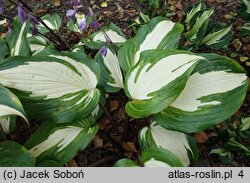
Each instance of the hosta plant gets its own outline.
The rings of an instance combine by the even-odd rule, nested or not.
[[[232,32],[232,26],[224,23],[219,22],[215,23],[210,23],[209,20],[214,13],[214,9],[212,8],[207,8],[203,2],[202,1],[198,3],[189,7],[186,11],[182,21],[185,27],[185,36],[188,41],[193,44],[193,47],[200,47],[204,46],[213,49],[223,49],[227,48],[227,46],[231,38]]]
[[[138,135],[141,155],[136,161],[124,158],[116,162],[114,166],[135,166],[156,167],[189,166],[195,164],[198,157],[196,142],[192,136],[192,132],[197,132],[214,126],[231,116],[241,105],[245,97],[248,82],[244,69],[235,61],[227,57],[209,53],[194,53],[190,51],[180,49],[179,41],[185,28],[182,24],[173,22],[163,17],[155,17],[139,29],[134,37],[127,39],[119,28],[113,24],[103,27],[95,26],[96,31],[88,38],[83,39],[73,48],[67,51],[61,51],[56,49],[43,34],[31,37],[32,19],[28,19],[22,22],[15,19],[13,29],[1,43],[4,48],[0,63],[0,108],[1,126],[5,133],[10,131],[11,117],[21,116],[27,122],[37,118],[45,121],[35,133],[22,145],[7,141],[0,144],[0,153],[5,157],[13,160],[11,164],[0,162],[2,166],[21,166],[19,159],[23,154],[29,163],[25,166],[62,166],[74,157],[77,153],[85,148],[92,141],[99,129],[97,121],[102,109],[108,117],[113,126],[115,132],[120,136],[120,132],[104,105],[105,93],[115,93],[123,89],[128,101],[125,106],[125,111],[130,118],[148,118],[150,122],[149,126],[141,129]],[[199,4],[187,14],[185,22],[190,23],[191,29],[183,34],[188,39],[198,44],[206,44],[211,47],[222,46],[220,38],[224,38],[230,29],[224,25],[207,28],[208,17],[213,13],[212,9],[203,10]],[[95,25],[95,18],[91,10],[78,25],[76,16],[80,9],[68,10],[67,15],[70,19],[69,28],[79,33]],[[48,31],[59,31],[61,22],[59,15],[42,17],[37,29],[44,33]],[[93,58],[83,52],[86,47],[99,50]],[[14,149],[16,153],[12,154],[5,153]],[[78,5],[79,1],[73,1]],[[82,30],[77,31],[74,27]]]

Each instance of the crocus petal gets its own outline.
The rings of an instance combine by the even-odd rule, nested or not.
[[[89,26],[94,29],[98,28],[98,23],[94,20],[92,20]]]
[[[109,36],[105,33],[104,36],[106,40],[107,43],[112,43],[112,41]]]
[[[108,47],[104,46],[100,49],[100,54],[105,57],[106,57],[107,53],[107,48]]]
[[[66,14],[67,17],[73,20],[74,19],[75,19],[76,10],[71,9],[67,11]]]
[[[4,10],[4,8],[2,0],[0,0],[0,14],[3,14]]]
[[[80,5],[81,3],[81,1],[79,0],[75,0],[74,4],[75,2],[75,5]]]
[[[18,16],[20,20],[22,23],[26,21],[27,17],[25,12],[23,8],[20,6],[18,6]]]
[[[85,19],[81,21],[79,25],[79,29],[82,31],[84,31],[86,29],[87,25],[86,19]]]
[[[40,24],[39,23],[39,22],[36,17],[35,17],[31,15],[29,15],[30,21],[33,26]]]

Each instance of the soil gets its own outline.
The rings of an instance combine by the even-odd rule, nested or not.
[[[101,130],[97,135],[103,140],[103,144],[99,147],[93,142],[84,150],[78,153],[74,159],[74,163],[68,163],[68,166],[113,166],[114,162],[120,158],[127,157],[136,160],[139,152],[139,147],[137,143],[137,135],[139,130],[144,126],[148,124],[150,119],[135,120],[131,119],[126,116],[124,107],[127,101],[123,91],[116,94],[110,94],[107,103],[108,108],[111,109],[111,116],[117,124],[118,128],[123,134],[123,139],[115,133],[106,116],[104,114],[98,122]],[[83,5],[87,7],[91,7],[96,16],[96,18],[102,25],[106,25],[110,22],[115,23],[125,34],[129,38],[133,33],[129,25],[138,15],[140,10],[147,14],[161,14],[160,10],[151,10],[147,3],[140,3],[134,0],[82,0]],[[222,50],[212,51],[224,55],[231,57],[234,52],[234,59],[240,63],[248,72],[248,76],[250,76],[249,68],[245,66],[245,63],[240,61],[241,57],[250,57],[250,39],[248,38],[239,36],[240,27],[245,23],[237,14],[240,8],[240,0],[204,0],[208,7],[215,7],[215,13],[210,22],[224,22],[229,24],[233,24],[233,36],[227,50]],[[24,0],[39,16],[49,13],[58,13],[63,19],[63,25],[59,32],[71,46],[77,43],[81,38],[90,35],[88,31],[82,35],[73,33],[66,29],[66,24],[68,20],[65,16],[66,12],[70,7],[67,0],[59,0],[60,4],[55,5],[54,0]],[[199,144],[199,159],[196,166],[250,166],[250,162],[244,157],[242,153],[237,152],[233,161],[225,165],[221,163],[217,155],[208,155],[213,147],[217,146],[221,147],[225,143],[219,137],[210,137],[204,142]],[[23,144],[28,137],[39,127],[42,121],[31,121],[30,128],[21,121],[19,121],[16,132],[9,138]],[[199,0],[168,0],[169,8],[176,13],[170,18],[174,21],[180,21],[185,9],[192,4]],[[250,93],[248,93],[246,99],[239,112],[245,114],[250,114]],[[9,8],[5,13],[10,17],[14,17],[16,13],[15,7],[6,1]],[[211,52],[210,50],[203,48],[197,52]],[[107,7],[102,7],[101,3],[107,2]],[[110,139],[116,142],[111,144]],[[206,132],[209,134],[213,132],[208,131]],[[123,144],[121,149],[120,144]],[[248,145],[250,146],[249,140]]]

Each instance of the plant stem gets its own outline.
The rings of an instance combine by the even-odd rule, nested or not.
[[[123,114],[125,115],[125,119],[124,128],[123,135],[123,139],[126,139],[128,134],[128,128],[129,118],[127,114],[128,113]]]
[[[93,20],[91,21],[95,21],[97,23],[97,27],[102,31],[105,36],[105,40],[106,38],[107,37],[110,41],[109,42],[113,48],[117,56],[118,52],[114,44],[110,38],[107,34],[105,30],[103,29],[102,28],[102,27],[98,21],[96,20],[94,16],[92,16]],[[88,11],[90,10],[85,7],[83,8],[87,11]]]
[[[118,128],[116,123],[115,123],[106,107],[103,103],[104,102],[100,101],[99,104],[101,108],[106,115],[112,125],[112,126],[114,129],[117,135],[121,135],[121,134]]]
[[[107,34],[105,30],[103,29],[102,28],[102,27],[99,22],[94,19],[94,16],[93,18],[95,22],[96,22],[98,26],[105,36],[106,37],[110,40],[109,42],[113,48],[117,56],[118,52],[115,45],[114,44],[111,39]]]
[[[117,156],[112,155],[108,156],[97,161],[87,166],[90,167],[98,167],[102,165],[107,162],[112,161],[118,160],[120,158]]]
[[[141,159],[141,152],[139,150],[137,151],[138,161],[141,167],[145,167],[144,166]]]
[[[47,26],[41,18],[29,7],[26,3],[21,0],[18,1],[21,2],[24,6],[26,8],[35,15],[35,16],[39,22],[49,30],[51,34],[57,38],[60,43],[60,46],[57,44],[60,48],[64,50],[65,49],[70,49],[70,47],[68,43],[59,35],[57,34]],[[17,6],[17,5],[14,1],[10,0],[9,0],[11,3]]]
[[[60,34],[53,33],[55,32],[49,28],[39,16],[37,16],[37,15],[27,4],[22,1],[24,0],[19,0],[28,10],[34,14],[41,24],[42,23],[50,32],[51,33],[56,37],[57,37],[62,44],[62,46],[67,46],[64,48],[69,49],[70,49],[70,45],[60,36]]]
[[[60,44],[56,42],[56,41],[42,33],[38,32],[38,34],[43,36],[47,38],[48,40],[52,42],[59,47],[60,47]],[[2,15],[0,15],[0,17],[2,17],[8,19],[9,21],[13,21],[14,20],[6,16]]]
[[[7,19],[11,21],[12,21],[12,19],[4,15],[0,15],[0,17]]]
[[[98,132],[98,133],[100,136],[102,138],[106,141],[108,141],[113,144],[115,148],[116,147],[121,154],[122,150],[120,144],[116,141],[108,136],[105,131],[104,131],[100,129]]]
[[[7,141],[8,139],[2,127],[2,125],[0,125],[0,129],[1,135],[4,141]]]

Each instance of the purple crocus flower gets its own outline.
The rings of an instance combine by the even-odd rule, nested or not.
[[[37,36],[38,34],[38,29],[36,25],[33,25],[32,28],[32,34],[33,36]]]
[[[69,2],[69,6],[78,7],[78,5],[81,9],[83,6],[81,4],[80,0],[72,0],[70,1]],[[75,8],[74,7],[74,9],[75,9]],[[77,9],[77,8],[76,7],[76,9]]]
[[[76,6],[81,4],[81,1],[79,0],[75,0],[74,3],[75,7]]]
[[[81,20],[81,21],[78,27],[79,27],[80,30],[83,31],[87,28],[87,23],[86,19],[85,19]]]
[[[17,1],[18,8],[17,6],[18,12],[18,16],[21,22],[24,23],[26,21],[27,17],[27,16],[19,1]]]
[[[0,14],[3,14],[4,10],[4,8],[2,0],[0,0]]]
[[[76,19],[75,18],[76,10],[71,9],[66,12],[66,16],[72,20]]]
[[[104,36],[105,38],[107,43],[112,43],[112,41],[109,36],[105,33],[104,32]]]
[[[29,15],[29,19],[32,25],[32,35],[34,35],[34,36],[38,35],[38,30],[37,26],[39,23],[40,22],[36,19],[37,18],[32,15]]]
[[[32,16],[34,15],[29,15],[29,18],[32,25],[35,26],[39,24],[39,22],[36,17]]]
[[[89,26],[94,29],[98,28],[98,23],[94,20],[92,20]]]
[[[104,57],[106,57],[107,53],[107,48],[105,44],[100,50],[100,54]]]

